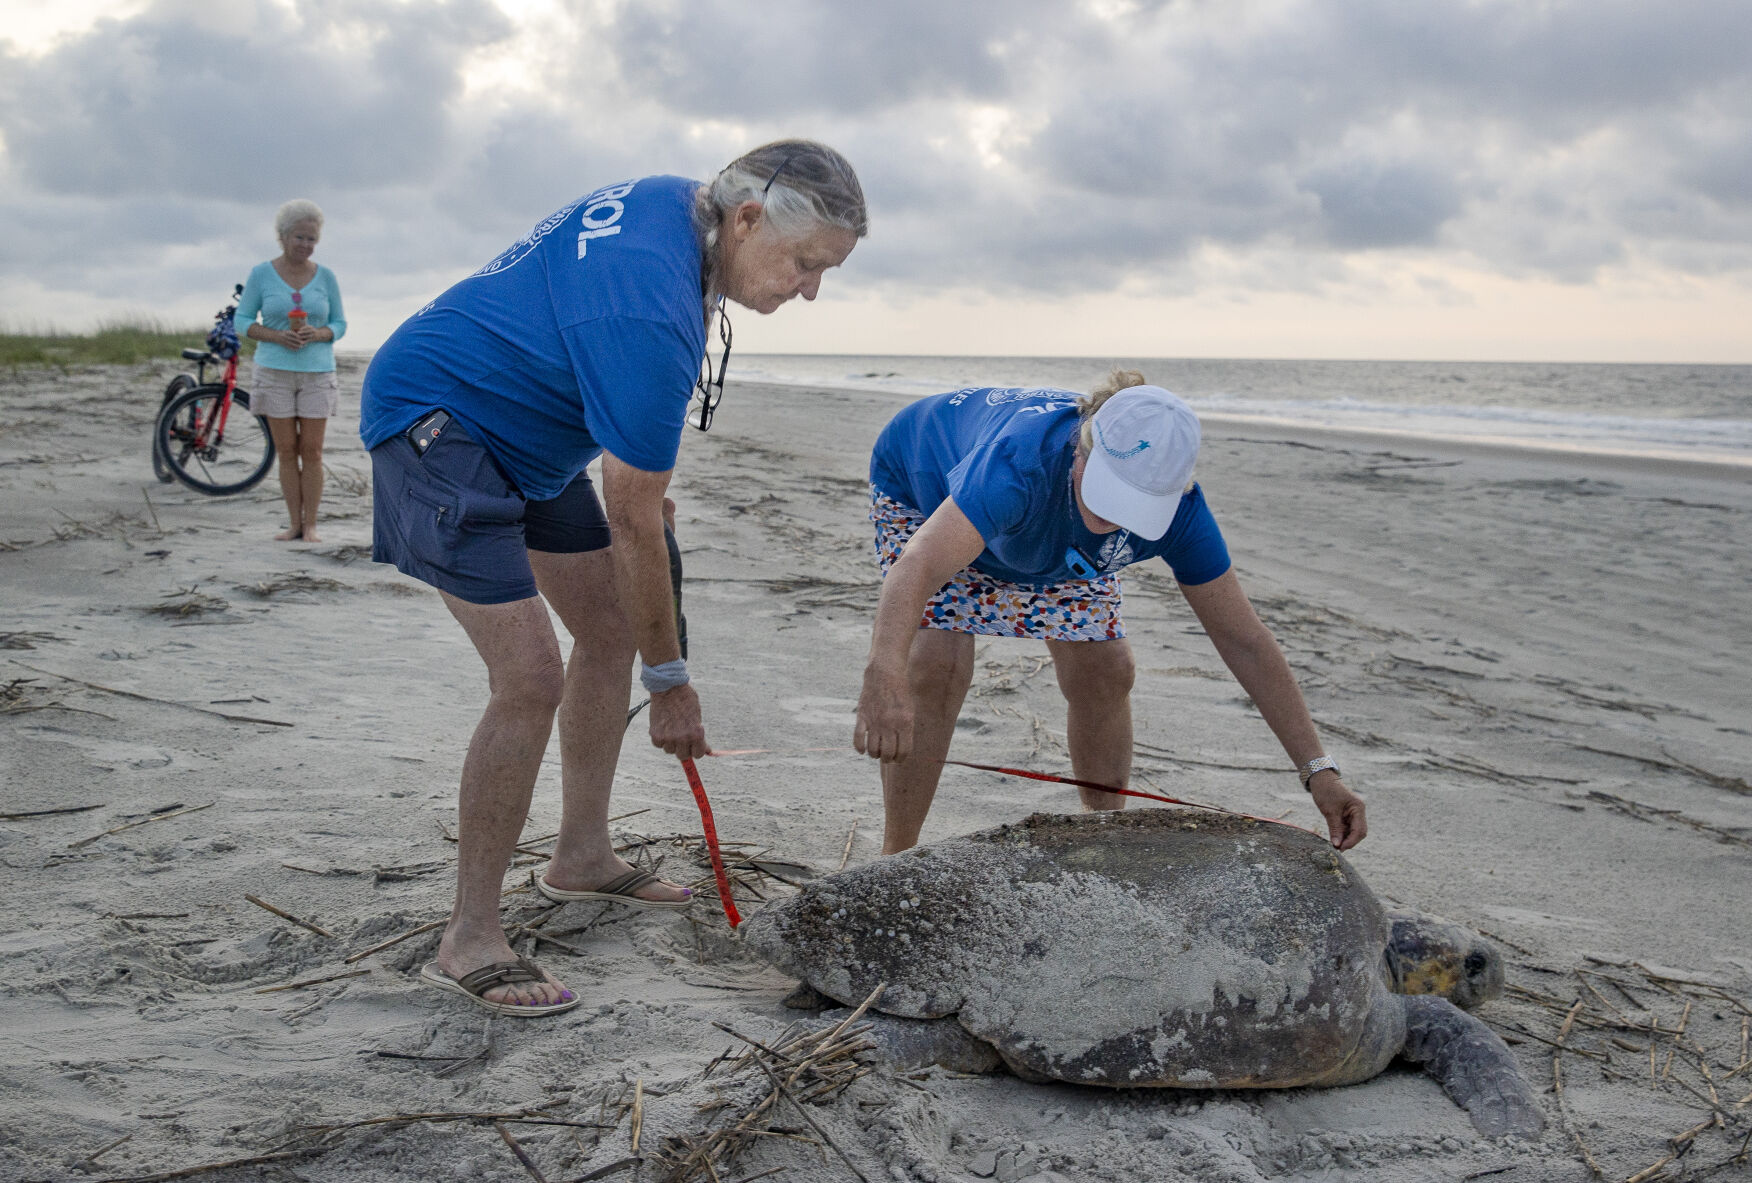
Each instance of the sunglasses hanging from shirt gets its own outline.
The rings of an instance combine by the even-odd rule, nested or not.
[[[721,302],[717,314],[722,353],[714,370],[709,353],[703,357],[701,374],[697,380],[693,399],[687,414],[687,423],[703,432],[709,430],[717,407],[722,400],[732,339],[731,323]]]

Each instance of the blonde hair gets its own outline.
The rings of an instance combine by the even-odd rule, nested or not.
[[[1096,385],[1087,396],[1080,397],[1077,403],[1081,419],[1078,450],[1080,454],[1087,454],[1093,449],[1092,419],[1094,414],[1109,398],[1123,390],[1147,384],[1144,375],[1139,371],[1114,368],[1104,380]]]

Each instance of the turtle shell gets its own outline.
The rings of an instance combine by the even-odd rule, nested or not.
[[[1390,923],[1377,898],[1326,840],[1296,828],[1220,814],[1153,809],[1073,815],[1047,815],[908,851],[818,880],[748,922],[745,938],[757,952],[832,998],[853,1006],[886,982],[877,1010],[913,1018],[954,1017],[969,1033],[991,1044],[1018,1076],[1100,1085],[1226,1088],[1348,1083],[1378,1073],[1403,1043],[1404,1019],[1383,959]]]

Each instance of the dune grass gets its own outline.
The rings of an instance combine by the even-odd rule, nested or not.
[[[201,346],[209,326],[174,327],[154,322],[120,322],[101,325],[95,332],[80,334],[55,330],[24,332],[0,330],[0,366],[19,367],[95,364],[133,364],[150,360],[179,358],[182,348]],[[253,342],[245,342],[245,355],[253,351]]]

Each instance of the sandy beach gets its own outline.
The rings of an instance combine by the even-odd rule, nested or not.
[[[496,1019],[416,982],[439,937],[431,928],[449,909],[457,776],[486,692],[482,666],[433,591],[370,561],[370,466],[355,433],[361,358],[342,358],[343,413],[331,423],[321,544],[274,543],[283,511],[274,477],[244,496],[216,499],[152,480],[148,425],[171,365],[0,373],[0,877],[0,1180],[141,1179],[239,1159],[251,1164],[190,1176],[218,1180],[659,1180],[666,1149],[767,1087],[759,1072],[707,1067],[742,1035],[769,1042],[800,1016],[780,1005],[792,982],[743,951],[709,900],[681,916],[575,904],[555,913],[525,886],[558,819],[558,748],[550,751],[505,901],[507,923],[541,924],[533,952],[587,1000],[555,1020]],[[1752,471],[1287,430],[1207,420],[1199,474],[1244,584],[1296,669],[1330,752],[1369,803],[1370,837],[1348,858],[1380,896],[1480,928],[1507,954],[1509,992],[1479,1012],[1512,1045],[1549,1121],[1538,1144],[1485,1140],[1427,1076],[1404,1066],[1342,1091],[1118,1092],[877,1068],[800,1118],[789,1107],[722,1179],[891,1180],[1205,1180],[1560,1181],[1608,1178],[1745,1178],[1752,1103],[1747,1034],[1752,1008],[1752,601]],[[877,582],[865,518],[867,453],[896,396],[733,383],[710,435],[687,433],[675,485],[694,673],[715,747],[767,751],[703,762],[720,833],[752,866],[737,901],[750,914],[793,880],[876,858],[881,824],[876,768],[848,748]],[[1319,821],[1280,751],[1159,565],[1127,572],[1125,620],[1138,658],[1136,786],[1311,825]],[[1039,643],[983,641],[954,756],[1068,774],[1062,703]],[[618,773],[616,834],[672,877],[702,877],[698,818],[681,772],[633,724]],[[926,841],[1076,806],[1070,788],[951,768],[925,830]]]

